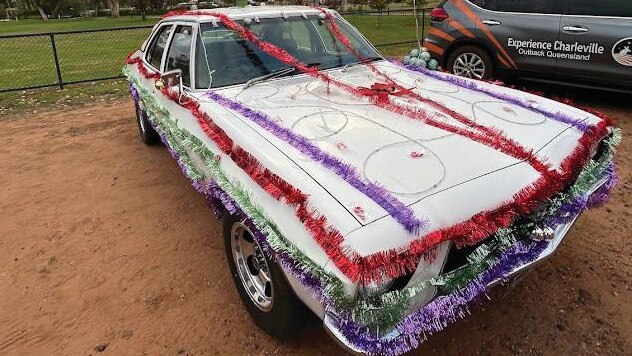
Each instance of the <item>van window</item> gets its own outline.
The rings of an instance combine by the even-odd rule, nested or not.
[[[172,25],[167,25],[159,29],[159,33],[155,36],[153,41],[146,55],[146,60],[156,69],[160,70],[161,60],[170,34],[172,29]]]
[[[181,26],[177,26],[170,45],[169,51],[167,55],[165,71],[168,71],[176,69],[180,69],[182,72],[183,85],[190,87],[190,56],[192,41],[192,26]]]
[[[605,16],[620,17],[632,17],[632,0],[601,0],[598,2],[591,0],[570,0],[569,14],[572,15]]]
[[[558,3],[557,1],[545,0],[473,0],[473,3],[485,9],[493,11],[504,12],[530,13],[555,14],[560,13]]]

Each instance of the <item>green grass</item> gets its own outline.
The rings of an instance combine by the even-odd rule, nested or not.
[[[11,92],[0,94],[0,119],[12,116],[34,114],[41,110],[60,109],[71,107],[90,105],[97,103],[107,103],[112,101],[119,100],[129,97],[129,93],[126,80],[121,79],[115,80],[74,85],[63,90],[50,88],[24,91]]]
[[[119,18],[85,18],[52,20],[44,21],[40,19],[28,19],[16,21],[0,22],[0,35],[30,34],[37,33],[65,31],[78,30],[106,29],[110,28],[153,25],[160,19],[157,17],[153,17],[146,20],[142,21],[140,17],[123,17]]]
[[[56,35],[55,39],[63,81],[67,82],[119,75],[126,55],[139,48],[144,39],[148,36],[150,29],[134,29],[113,31]],[[0,38],[0,63],[4,64],[0,69],[0,88],[15,88],[40,85],[53,84],[57,82],[57,77],[50,38],[46,36],[37,36],[33,37],[9,38]]]
[[[378,45],[410,41],[416,41],[416,33],[415,17],[411,15],[391,15],[389,16],[385,15],[381,16],[377,15],[348,15],[345,18],[366,36],[374,45]],[[385,56],[402,56],[408,51],[416,45],[409,43],[408,45],[380,46],[379,49]],[[419,36],[422,37],[421,28],[424,24],[420,23],[420,31]]]
[[[101,77],[119,76],[126,55],[139,48],[142,42],[149,34],[150,29],[135,29],[100,32],[56,35],[55,38],[62,75],[64,82],[84,80]],[[0,89],[51,84],[58,82],[49,37],[45,36],[14,38],[0,38]],[[415,41],[415,17],[410,15],[405,16],[350,15],[346,18],[372,42],[377,45],[396,42]],[[58,30],[74,30],[95,28],[112,28],[124,26],[151,25],[158,19],[153,19],[143,22],[138,18],[121,18],[119,19],[99,19],[57,20],[44,21],[38,20],[27,20],[16,22],[0,22],[0,33],[30,32],[37,33]],[[5,113],[15,108],[19,111],[22,104],[27,108],[30,99],[21,100],[35,92],[33,101],[40,103],[57,103],[60,96],[69,95],[79,98],[84,98],[91,95],[109,94],[121,91],[119,87],[100,82],[97,86],[87,86],[69,85],[67,90],[50,89],[33,91],[26,94],[4,93],[0,94],[0,103]],[[416,45],[412,43],[402,45],[380,46],[380,51],[387,56],[402,56]],[[17,105],[10,104],[17,99]]]

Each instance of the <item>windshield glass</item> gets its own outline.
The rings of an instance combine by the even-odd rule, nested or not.
[[[251,79],[275,72],[288,67],[288,65],[265,53],[254,44],[242,38],[236,33],[220,25],[216,28],[210,23],[202,23],[200,29],[196,49],[196,85],[197,89],[214,88],[245,83]],[[318,66],[321,70],[339,67],[358,62],[358,58],[339,42],[331,32],[327,24],[315,16],[261,19],[259,23],[253,22],[249,27],[258,37],[283,49],[305,64]],[[338,25],[355,49],[364,58],[373,59],[382,57],[361,36],[344,21],[337,20]]]

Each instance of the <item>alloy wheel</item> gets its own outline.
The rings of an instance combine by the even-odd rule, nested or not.
[[[485,64],[482,58],[478,55],[474,53],[463,53],[454,61],[453,68],[453,73],[456,75],[480,80],[484,77],[486,69]]]
[[[233,257],[240,280],[247,294],[256,307],[265,312],[272,310],[274,300],[273,293],[273,287],[269,267],[263,251],[251,232],[243,223],[235,223],[231,230],[231,244]]]

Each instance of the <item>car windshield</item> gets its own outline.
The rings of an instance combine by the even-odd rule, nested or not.
[[[245,83],[249,80],[273,73],[288,68],[288,65],[262,51],[255,45],[220,24],[215,26],[210,23],[201,23],[196,49],[196,85],[197,89],[215,88]],[[341,42],[337,40],[327,24],[314,15],[306,17],[268,18],[250,24],[249,27],[258,37],[283,49],[305,64],[317,66],[321,69],[329,69],[357,63],[359,58],[349,51]],[[344,21],[336,20],[341,30],[364,60],[381,58],[380,54],[354,29]],[[285,71],[285,75],[294,74],[290,71]]]

